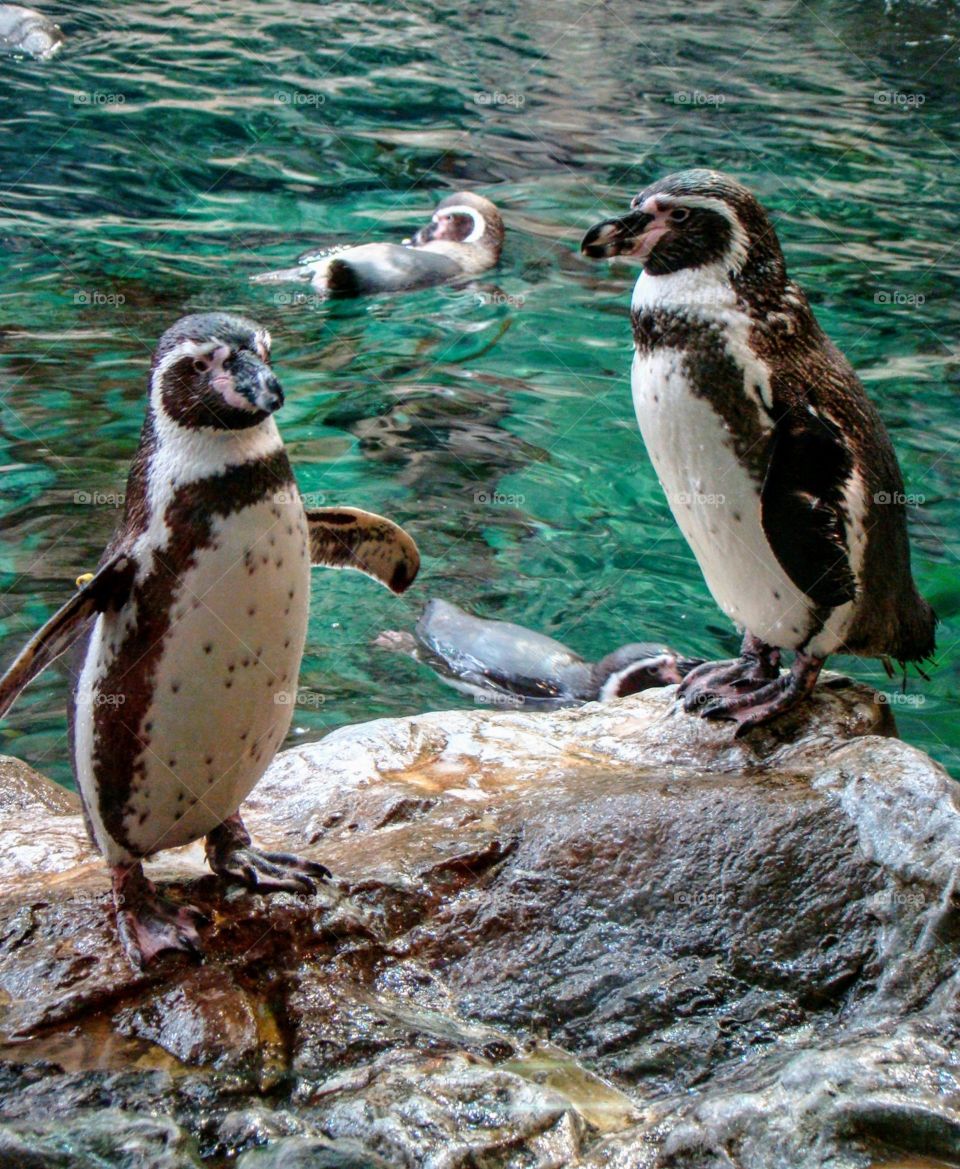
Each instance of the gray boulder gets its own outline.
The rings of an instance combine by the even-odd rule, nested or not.
[[[870,691],[835,678],[819,688],[810,706],[736,741],[729,727],[682,714],[668,689],[559,712],[444,712],[351,727],[279,756],[249,802],[245,819],[263,844],[297,849],[328,864],[337,880],[315,897],[228,892],[204,871],[198,846],[161,856],[150,874],[209,913],[203,966],[173,961],[140,974],[127,967],[114,935],[105,872],[85,844],[76,810],[41,780],[28,777],[2,813],[11,843],[0,854],[0,1133],[41,1169],[59,1164],[53,1132],[86,1149],[109,1117],[149,1116],[168,1133],[168,1154],[218,1166],[525,1167],[571,1166],[690,1169],[861,1169],[905,1157],[960,1158],[960,1054],[957,1018],[960,942],[953,904],[960,844],[957,786],[932,760],[896,739],[889,711]],[[159,1165],[106,1152],[103,1165]]]

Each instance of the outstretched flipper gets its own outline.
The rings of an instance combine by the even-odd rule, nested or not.
[[[358,509],[345,507],[306,510],[312,564],[339,569],[350,568],[368,575],[399,595],[413,583],[419,569],[420,559],[416,544],[404,530],[385,517]]]
[[[61,607],[27,644],[0,680],[0,718],[4,715],[24,688],[49,665],[73,645],[83,634],[95,616],[110,609],[119,609],[128,599],[136,568],[134,560],[125,554],[119,554],[109,561]]]

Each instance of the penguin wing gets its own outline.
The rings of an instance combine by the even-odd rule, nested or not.
[[[397,594],[404,592],[413,582],[419,570],[420,558],[416,543],[403,529],[385,517],[358,509],[342,508],[307,509],[311,564],[340,569],[346,568],[358,570],[383,584]]]
[[[761,494],[761,517],[764,534],[783,569],[800,590],[820,606],[833,609],[856,598],[856,581],[850,566],[846,534],[845,488],[853,470],[852,457],[838,426],[808,405],[789,407],[774,426],[766,474]]]
[[[0,718],[4,715],[24,688],[48,666],[74,644],[83,634],[94,616],[109,609],[120,609],[129,597],[136,566],[132,558],[123,553],[111,559],[50,618],[24,648],[0,680]]]

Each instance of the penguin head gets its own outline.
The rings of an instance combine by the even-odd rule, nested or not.
[[[477,245],[492,253],[492,263],[499,259],[504,237],[504,228],[501,216],[492,202],[471,192],[458,192],[443,199],[437,207],[429,224],[418,230],[410,241],[412,247],[421,247],[441,241],[454,244]]]
[[[246,430],[263,422],[284,403],[283,391],[269,364],[271,339],[268,331],[247,319],[229,314],[214,312],[183,317],[162,335],[154,356],[151,374],[151,401],[154,408],[183,428],[227,431]]]
[[[749,266],[762,269],[770,277],[783,274],[783,257],[769,216],[753,194],[735,179],[717,171],[698,169],[673,174],[647,187],[632,200],[629,214],[594,225],[583,238],[580,250],[590,258],[622,256],[638,259],[651,276],[664,275],[686,269],[718,267],[736,276]]]
[[[622,697],[652,688],[678,684],[697,662],[679,657],[676,652],[664,646],[644,642],[625,645],[602,658],[592,669],[600,700],[605,701],[615,697]]]

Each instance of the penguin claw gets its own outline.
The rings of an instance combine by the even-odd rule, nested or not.
[[[212,871],[223,878],[239,882],[248,888],[262,892],[283,892],[315,893],[320,883],[332,875],[324,865],[288,853],[258,850],[254,846],[237,812],[208,834],[206,842],[206,855]]]
[[[760,654],[749,651],[738,658],[715,662],[705,662],[691,670],[683,679],[678,688],[677,695],[683,702],[684,710],[689,713],[696,713],[704,717],[720,717],[719,711],[724,704],[754,694],[770,685],[779,676],[779,654]]]
[[[815,687],[824,659],[799,651],[790,670],[746,692],[738,693],[734,690],[722,695],[711,695],[697,707],[697,712],[704,718],[729,720],[737,724],[733,737],[740,738],[753,729],[792,709],[805,699]]]
[[[136,968],[143,969],[160,954],[168,951],[183,952],[195,958],[201,958],[199,926],[209,923],[207,916],[194,906],[178,904],[160,895],[153,884],[144,877],[141,865],[137,863],[131,866],[121,865],[113,868],[113,882],[117,929],[121,944],[127,957]]]
[[[260,851],[250,847],[242,847],[221,854],[216,863],[211,859],[211,866],[214,872],[225,879],[238,881],[249,889],[261,892],[278,892],[282,891],[308,893],[315,893],[320,881],[328,879],[332,873],[324,866],[289,854]]]

